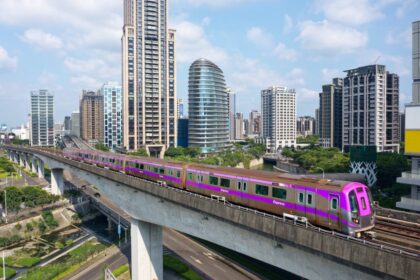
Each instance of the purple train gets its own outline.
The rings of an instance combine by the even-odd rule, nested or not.
[[[151,158],[135,157],[102,152],[72,149],[64,149],[64,156],[72,160],[81,161],[101,167],[197,193],[273,214],[290,218],[307,221],[314,225],[345,233],[354,236],[360,236],[362,232],[374,228],[374,215],[370,191],[367,186],[360,183],[316,178],[305,176],[279,174],[271,172],[212,166],[199,164],[177,162]]]

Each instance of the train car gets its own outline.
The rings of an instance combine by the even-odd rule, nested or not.
[[[173,187],[182,188],[192,192],[220,199],[276,215],[302,219],[306,219],[312,224],[356,236],[374,227],[374,215],[369,188],[360,183],[325,179],[305,176],[282,174],[271,172],[186,163],[176,162],[152,158],[124,156],[108,153],[66,149],[63,154],[69,158],[126,173],[126,174],[168,185]]]
[[[209,196],[215,196],[237,204],[282,216],[287,213],[290,217],[305,218],[312,224],[353,235],[357,235],[374,227],[374,216],[369,189],[364,185],[360,183],[323,179],[305,176],[279,174],[272,172],[210,166],[191,164],[186,168],[187,176],[185,186],[187,190]]]

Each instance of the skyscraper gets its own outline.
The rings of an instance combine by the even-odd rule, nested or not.
[[[397,207],[414,211],[420,211],[420,129],[420,60],[420,21],[412,22],[412,59],[413,71],[412,75],[413,80],[412,89],[412,102],[406,105],[405,112],[405,154],[411,156],[412,156],[411,165],[412,163],[411,172],[403,172],[401,177],[397,178],[397,182],[403,184],[411,185],[411,195],[406,197],[402,197],[400,202],[396,204]]]
[[[313,135],[315,132],[315,120],[313,117],[307,116],[302,116],[304,117],[299,117],[298,116],[296,125],[297,131],[297,135],[300,136],[305,137],[309,135]]]
[[[122,42],[123,59],[122,63],[123,103],[123,135],[124,146],[129,150],[136,150],[142,147],[148,149],[153,155],[158,154],[162,156],[165,148],[177,145],[176,86],[175,30],[169,30],[167,26],[167,0],[124,0],[124,24]]]
[[[398,75],[387,73],[385,65],[371,65],[345,71],[348,76],[344,79],[343,98],[343,148],[347,151],[351,145],[375,146],[378,152],[388,151],[399,152],[399,146],[398,125],[399,92]]]
[[[235,140],[239,140],[244,139],[244,123],[243,114],[239,112],[235,114]]]
[[[262,135],[265,140],[268,149],[274,152],[281,148],[295,146],[296,142],[296,93],[294,89],[289,89],[285,87],[277,87],[273,86],[261,91],[261,110],[263,127],[262,125],[263,132]]]
[[[254,110],[250,112],[249,119],[249,133],[255,135],[259,136],[261,133],[261,113],[256,110]]]
[[[64,121],[64,130],[69,131],[71,130],[71,117],[69,116],[65,116]]]
[[[103,96],[98,92],[93,92],[83,91],[83,93],[80,102],[80,126],[81,136],[84,140],[89,142],[91,144],[95,144],[103,141],[104,131],[104,103]]]
[[[122,145],[122,88],[118,83],[114,82],[109,82],[102,86],[101,92],[103,96],[104,104],[104,144],[113,149]]]
[[[184,106],[183,99],[179,98],[178,100],[177,98],[177,115],[178,119],[183,119],[185,117],[184,112]]]
[[[188,142],[189,146],[199,147],[202,154],[216,153],[221,151],[228,147],[229,135],[229,110],[228,97],[225,80],[222,70],[216,65],[210,61],[205,59],[199,59],[192,64],[189,70],[189,105]]]
[[[81,133],[80,132],[80,113],[78,112],[72,112],[71,117],[71,131],[70,133],[75,136],[80,137]]]
[[[230,140],[234,140],[235,138],[235,124],[236,104],[236,95],[234,91],[230,88],[227,88],[229,108],[229,138]]]
[[[319,95],[319,125],[318,129],[320,138],[320,142],[321,146],[327,148],[332,147],[336,147],[342,150],[342,118],[343,110],[342,106],[343,96],[343,79],[339,78],[335,78],[331,84],[323,85],[322,87],[322,91]]]
[[[32,91],[31,94],[31,146],[50,146],[54,145],[54,95],[46,90],[41,90],[37,91]]]

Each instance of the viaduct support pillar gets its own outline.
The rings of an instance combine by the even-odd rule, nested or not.
[[[163,272],[162,227],[157,225],[132,219],[131,224],[131,267],[132,271],[131,276],[133,280],[148,279],[158,280],[163,280]]]
[[[35,157],[32,157],[31,165],[32,169],[32,173],[36,174],[38,173],[38,169],[37,164]]]
[[[39,178],[44,179],[44,164],[42,160],[38,159],[37,161],[37,165],[38,173],[37,171],[38,177]]]
[[[25,168],[27,171],[31,171],[30,158],[28,154],[25,154],[24,157],[25,164]]]
[[[24,159],[25,161],[24,156],[24,155],[25,154],[21,153],[19,155],[19,163],[21,167],[25,167]]]
[[[55,195],[60,195],[60,196],[64,194],[64,182],[63,169],[51,169],[51,193]]]

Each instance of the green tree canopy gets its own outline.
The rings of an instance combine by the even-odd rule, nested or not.
[[[388,187],[395,183],[397,177],[401,176],[402,172],[409,170],[409,163],[407,157],[401,154],[395,153],[384,152],[377,154],[377,165],[378,175],[377,173],[378,180],[377,185],[381,187]]]

